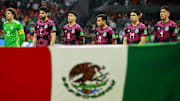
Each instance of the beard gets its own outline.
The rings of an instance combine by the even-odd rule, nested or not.
[[[40,19],[44,21],[46,17],[40,17]]]

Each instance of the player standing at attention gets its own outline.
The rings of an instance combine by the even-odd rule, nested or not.
[[[5,40],[5,46],[8,47],[20,47],[24,41],[25,39],[25,35],[24,30],[22,24],[18,21],[14,19],[17,17],[17,13],[15,9],[13,8],[8,8],[5,13],[5,14],[7,21],[3,24],[3,28]]]
[[[45,47],[50,45],[51,48],[54,44],[56,39],[56,29],[55,25],[52,20],[51,21],[48,17],[48,8],[44,6],[42,6],[42,8],[41,6],[39,10],[40,12],[40,16],[39,14],[40,19],[37,22],[35,26],[35,28],[33,40],[33,48],[35,45],[35,43],[37,47]]]
[[[168,6],[162,6],[160,12],[160,17],[161,21],[158,22],[155,26],[155,30],[154,34],[155,38],[155,42],[170,42],[175,41],[177,40],[178,32],[178,28],[176,24],[176,23],[169,19],[170,15],[170,10]]]
[[[140,16],[140,12],[138,10],[134,9],[132,9],[132,11],[130,13],[130,19],[132,23],[132,24],[127,25],[124,30],[124,36],[123,45],[130,44],[134,44],[136,43],[140,45],[141,44],[145,44],[146,42],[146,37],[148,33],[147,32],[147,28],[144,24],[139,21]]]
[[[77,16],[76,12],[72,11],[71,10],[68,14],[68,24],[64,26],[63,30],[64,36],[64,44],[69,45],[74,45],[85,44],[85,39],[84,35],[83,30],[80,26],[80,25],[76,23],[77,17]]]
[[[107,16],[104,14],[99,14],[97,17],[97,21],[96,21],[98,28],[96,30],[95,35],[96,33],[95,40],[96,44],[117,44],[116,36],[114,32],[111,27],[110,28],[107,24]]]

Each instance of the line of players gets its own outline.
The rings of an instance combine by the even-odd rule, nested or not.
[[[40,19],[36,22],[33,40],[33,47],[37,47],[48,46],[52,47],[54,45],[56,38],[56,28],[54,22],[48,18],[48,8],[44,6],[42,6],[39,10],[39,15]],[[10,47],[20,47],[25,39],[25,35],[24,30],[22,25],[19,21],[15,20],[17,13],[15,9],[13,8],[8,8],[5,13],[7,21],[3,25],[4,34],[5,38],[5,46]],[[166,6],[162,6],[160,10],[160,15],[161,21],[157,22],[157,23],[154,30],[155,42],[172,42],[177,40],[178,30],[176,23],[169,19],[170,13],[170,9]],[[147,28],[144,24],[139,21],[140,16],[140,12],[136,9],[132,9],[130,13],[130,19],[132,23],[124,28],[124,36],[123,43],[124,45],[129,44],[145,44],[146,42],[146,37],[148,34]],[[83,30],[76,22],[78,16],[74,11],[70,11],[68,14],[68,24],[64,26],[63,30],[64,36],[64,44],[69,45],[74,45],[85,44],[85,39],[84,35]],[[107,21],[107,17],[105,14],[101,14],[97,16],[97,21],[96,21],[98,28],[96,28],[95,37],[95,43],[98,44],[117,44],[116,36],[114,32],[111,27],[108,26]]]

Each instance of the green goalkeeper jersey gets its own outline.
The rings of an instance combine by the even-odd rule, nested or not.
[[[4,35],[5,39],[5,46],[8,47],[20,47],[24,41],[25,39],[25,35],[24,30],[22,25],[19,21],[15,20],[13,20],[10,24],[8,21],[3,24]]]

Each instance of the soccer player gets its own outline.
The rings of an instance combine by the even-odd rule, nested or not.
[[[64,26],[63,30],[64,36],[64,44],[69,45],[74,45],[85,44],[85,39],[84,35],[83,30],[80,26],[80,25],[76,23],[77,17],[77,16],[76,12],[72,11],[68,12],[68,24]]]
[[[56,39],[56,29],[55,25],[52,20],[51,21],[48,17],[48,8],[44,6],[42,6],[41,8],[40,6],[39,12],[40,12],[39,16],[40,18],[37,22],[35,26],[35,28],[33,40],[33,48],[35,45],[35,43],[37,47],[45,47],[50,46],[51,48],[54,44]]]
[[[7,21],[3,24],[3,28],[5,40],[5,46],[8,47],[20,47],[24,41],[25,39],[25,35],[24,30],[22,24],[18,21],[14,19],[17,17],[17,13],[15,9],[13,8],[7,8],[5,12],[5,14]]]
[[[175,41],[177,40],[178,32],[178,28],[176,24],[176,23],[169,19],[170,14],[170,10],[168,6],[162,6],[160,12],[160,17],[161,21],[158,22],[155,26],[154,37],[155,35],[155,42],[161,42],[159,43],[164,42],[170,42]]]
[[[147,29],[147,28],[144,24],[139,21],[139,19],[141,16],[140,17],[140,12],[136,9],[132,9],[132,11],[130,13],[130,19],[132,23],[126,26],[124,30],[124,34],[123,45],[130,44],[142,44],[146,43]]]
[[[95,36],[96,34],[95,39],[96,44],[117,44],[116,36],[113,30],[112,29],[112,28],[107,25],[107,16],[104,14],[99,14],[97,17],[97,21],[96,21],[98,28],[96,28]]]

